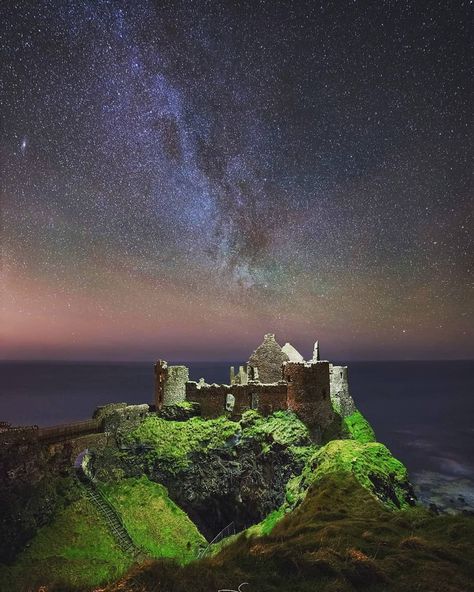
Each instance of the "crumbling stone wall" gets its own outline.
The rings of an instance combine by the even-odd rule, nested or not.
[[[160,360],[155,365],[155,406],[157,411],[167,405],[173,405],[185,401],[186,393],[185,387],[186,383],[189,379],[189,369],[185,366],[169,366],[166,361]]]
[[[248,364],[253,368],[258,368],[258,380],[263,383],[274,383],[282,380],[282,364],[289,359],[288,355],[282,351],[281,346],[276,342],[274,334],[265,334],[263,342],[253,353],[249,359]]]
[[[189,379],[189,369],[185,366],[168,366],[168,374],[164,389],[164,398],[163,405],[170,405],[179,403],[185,400],[186,394],[185,387],[186,383]]]
[[[237,374],[235,371],[234,366],[230,366],[230,384],[248,384],[248,371],[246,367],[240,365]]]
[[[115,434],[120,429],[131,430],[138,426],[147,416],[150,408],[148,404],[134,405],[129,405],[124,402],[119,404],[113,404],[101,407],[97,409],[94,415],[100,420],[102,431]]]
[[[158,411],[163,407],[164,393],[164,386],[166,381],[168,368],[166,361],[160,360],[156,362],[154,367],[155,381],[155,394],[154,398],[155,404],[155,410]]]
[[[330,397],[329,362],[286,362],[283,369],[284,376],[288,383],[288,408],[293,411],[312,429],[315,440],[321,439],[323,431],[330,426],[335,419]]]
[[[355,404],[349,392],[348,375],[348,371],[347,366],[336,366],[330,365],[330,394],[334,409],[338,411],[342,417],[346,417],[351,414],[356,410]]]
[[[235,385],[201,384],[189,381],[186,385],[186,400],[200,403],[201,416],[207,418],[217,418],[225,413],[229,395],[234,396],[233,407],[229,412],[231,419],[239,419],[244,412],[250,409],[256,409],[263,415],[269,415],[275,411],[287,409],[287,385],[283,382],[275,384],[266,384],[252,383],[245,385],[233,384]]]

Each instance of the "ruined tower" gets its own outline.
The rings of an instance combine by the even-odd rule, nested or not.
[[[189,369],[185,366],[168,366],[167,361],[159,360],[155,365],[155,407],[158,412],[163,406],[179,403],[185,400],[186,396],[186,392],[185,387],[186,383],[189,379]]]
[[[349,391],[348,374],[348,370],[347,366],[337,366],[330,364],[330,393],[333,406],[339,413],[342,417],[346,417],[351,414],[356,410],[354,402]]]
[[[288,408],[296,413],[312,430],[316,441],[320,440],[323,430],[330,425],[334,418],[330,396],[330,384],[329,361],[312,362],[286,362],[283,367],[284,379],[288,382],[287,393]]]

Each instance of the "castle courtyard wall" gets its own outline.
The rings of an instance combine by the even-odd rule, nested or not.
[[[245,411],[252,409],[258,410],[263,415],[269,415],[275,411],[287,409],[287,383],[264,384],[252,383],[245,385],[220,385],[216,384],[202,385],[195,382],[186,382],[186,400],[200,403],[201,415],[205,418],[216,418],[226,413],[226,406],[229,401],[229,394],[233,397],[233,408],[227,412],[232,419],[239,419]]]

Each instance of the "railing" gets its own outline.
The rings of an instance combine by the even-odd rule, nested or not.
[[[209,552],[212,546],[216,544],[226,537],[230,536],[235,534],[235,526],[234,522],[232,522],[223,529],[209,542],[207,546],[199,551],[198,555],[198,559],[204,558]]]
[[[99,432],[101,428],[101,425],[99,421],[95,419],[88,420],[59,425],[38,428],[38,438],[41,440],[53,440],[67,438],[71,436],[89,434]]]
[[[121,548],[126,552],[131,554],[135,557],[146,555],[143,550],[136,546],[128,532],[120,516],[101,490],[86,476],[82,467],[76,467],[76,474],[79,480],[84,487],[87,496],[94,504],[104,518],[108,526],[111,533]]]

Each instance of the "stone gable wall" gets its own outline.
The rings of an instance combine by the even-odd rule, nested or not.
[[[258,368],[258,380],[263,383],[274,383],[280,381],[282,377],[282,364],[289,359],[288,355],[282,351],[281,346],[277,343],[273,334],[265,334],[263,342],[253,353],[249,359],[248,364],[253,368]]]

